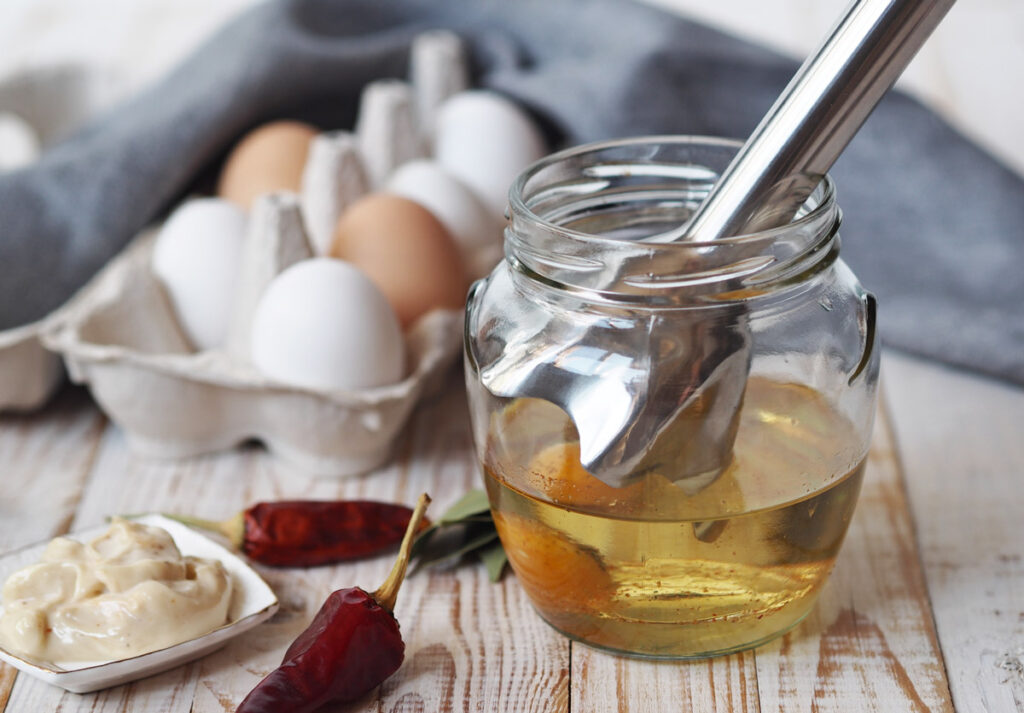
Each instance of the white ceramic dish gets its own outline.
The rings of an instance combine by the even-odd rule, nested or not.
[[[24,660],[0,647],[0,659],[23,672],[45,682],[75,693],[86,693],[122,684],[167,670],[210,653],[226,644],[230,640],[268,619],[277,611],[279,604],[273,592],[260,576],[239,557],[214,541],[190,528],[154,513],[138,518],[139,522],[163,528],[169,532],[183,555],[209,558],[221,561],[233,580],[234,590],[227,624],[205,635],[170,647],[134,657],[114,661],[62,663]],[[40,543],[0,556],[0,581],[4,581],[14,571],[39,560],[46,543]],[[102,534],[107,526],[69,535],[75,539],[88,541]]]

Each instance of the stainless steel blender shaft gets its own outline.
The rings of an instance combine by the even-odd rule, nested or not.
[[[956,0],[856,0],[820,47],[804,64],[737,155],[698,210],[682,229],[657,236],[657,243],[678,240],[709,240],[767,229],[788,223]]]
[[[519,335],[519,341],[480,367],[481,380],[491,393],[503,397],[540,397],[559,405],[573,420],[579,433],[582,465],[609,485],[620,486],[650,470],[668,476],[687,492],[695,492],[710,483],[729,465],[753,349],[752,330],[746,308],[741,303],[726,310],[692,310],[692,314],[667,318],[650,314],[643,330],[607,330],[606,319],[585,311],[556,315],[539,311],[507,316]],[[787,224],[955,0],[856,0],[816,53],[808,59],[686,225],[646,238],[641,242],[708,241]],[[612,290],[622,266],[613,261],[604,268]],[[753,247],[763,251],[763,240]]]

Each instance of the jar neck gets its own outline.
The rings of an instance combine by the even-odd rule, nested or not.
[[[648,307],[673,307],[747,300],[805,282],[834,262],[839,249],[838,230],[841,218],[832,181],[825,177],[790,224],[769,230],[711,241],[651,242],[651,237],[682,226],[699,205],[740,146],[738,142],[697,137],[648,137],[581,146],[546,158],[523,173],[512,187],[505,244],[507,261],[514,274],[552,289],[567,291],[590,301]]]

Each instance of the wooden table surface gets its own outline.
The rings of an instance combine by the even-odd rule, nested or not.
[[[407,661],[395,676],[363,701],[339,710],[392,712],[491,711],[1023,711],[1024,700],[1024,390],[887,351],[883,359],[882,395],[867,474],[857,511],[834,572],[811,616],[796,631],[755,651],[693,663],[651,663],[610,656],[570,642],[548,628],[532,611],[513,575],[491,585],[479,565],[420,573],[406,581],[396,609],[407,644]],[[342,481],[309,479],[276,462],[257,446],[172,465],[139,459],[127,450],[123,436],[79,389],[67,388],[44,412],[24,417],[0,416],[0,551],[100,524],[109,514],[170,509],[218,519],[261,499],[363,497],[411,502],[424,489],[435,497],[435,514],[481,480],[473,459],[461,381],[454,374],[445,393],[418,408],[391,464],[363,478]],[[389,556],[351,565],[311,570],[261,570],[282,601],[275,618],[206,658],[146,680],[88,695],[69,694],[0,665],[0,710],[17,713],[229,711],[276,662],[331,589],[357,584],[374,588],[390,566]],[[4,0],[0,8],[0,70],[40,62],[40,58],[79,59],[91,52],[106,62],[137,56],[135,78],[143,78],[182,53],[204,30],[248,0],[213,3],[185,0],[139,3],[116,0],[77,4],[52,1]],[[998,117],[986,128],[984,117],[967,128],[1002,146],[1011,164],[1024,157],[1024,141],[1003,137]],[[972,19],[1004,6],[1008,24],[1024,31],[1020,1],[973,0]],[[113,40],[83,40],[82,28],[67,17],[111,23]],[[762,7],[759,0],[732,0],[740,26]],[[965,82],[947,81],[945,98],[956,109],[955,92],[979,91]],[[663,0],[720,18],[727,12],[702,12],[695,0]],[[806,0],[777,0],[795,16]],[[988,51],[983,32],[975,32],[978,51]],[[968,110],[958,118],[969,125],[978,118]],[[1003,50],[1015,57],[1020,44]]]
[[[832,576],[811,616],[792,633],[757,650],[709,661],[658,664],[615,657],[567,641],[534,614],[513,575],[491,585],[478,564],[418,573],[406,582],[396,609],[408,647],[406,662],[394,677],[350,711],[838,711],[1010,711],[1024,707],[1024,497],[1020,492],[1024,447],[1024,392],[887,352],[883,367],[883,395],[866,477],[856,514]],[[342,481],[306,478],[277,463],[259,447],[173,464],[145,461],[128,452],[122,432],[106,420],[82,390],[66,389],[46,411],[30,417],[0,417],[0,550],[96,525],[112,514],[166,509],[221,519],[255,501],[282,498],[368,497],[411,502],[421,490],[436,496],[436,513],[481,481],[472,453],[462,386],[455,374],[442,395],[420,406],[404,436],[395,462],[365,477]],[[146,680],[88,695],[70,694],[0,666],[0,708],[9,712],[228,711],[268,672],[332,589],[357,584],[372,589],[386,576],[390,556],[355,564],[310,570],[260,570],[281,598],[282,609],[273,619],[206,658]]]

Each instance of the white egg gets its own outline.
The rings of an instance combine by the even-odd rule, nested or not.
[[[493,92],[476,90],[456,94],[441,104],[436,121],[435,157],[442,166],[478,194],[493,216],[504,215],[510,184],[523,169],[547,153],[544,137],[529,116],[513,102]]]
[[[32,126],[19,116],[9,112],[0,112],[0,172],[8,171],[20,168],[33,162],[38,158],[40,151],[40,140]]]
[[[397,317],[384,296],[365,275],[349,263],[326,257],[301,261],[286,269],[271,282],[258,303],[252,324],[251,361],[266,375],[283,383],[316,389],[354,389],[376,387],[400,381],[404,375],[405,353],[403,338]]]
[[[173,212],[160,231],[155,244],[152,259],[152,270],[165,289],[184,332],[197,350],[208,350],[222,345],[225,341],[233,308],[247,225],[246,213],[234,203],[215,198],[189,200]]]
[[[496,247],[500,253],[503,224],[482,203],[472,191],[435,161],[427,160],[417,160],[404,164],[393,174],[386,185],[387,192],[413,200],[429,210],[445,227],[458,244],[467,265],[473,265],[481,252],[492,256]]]

